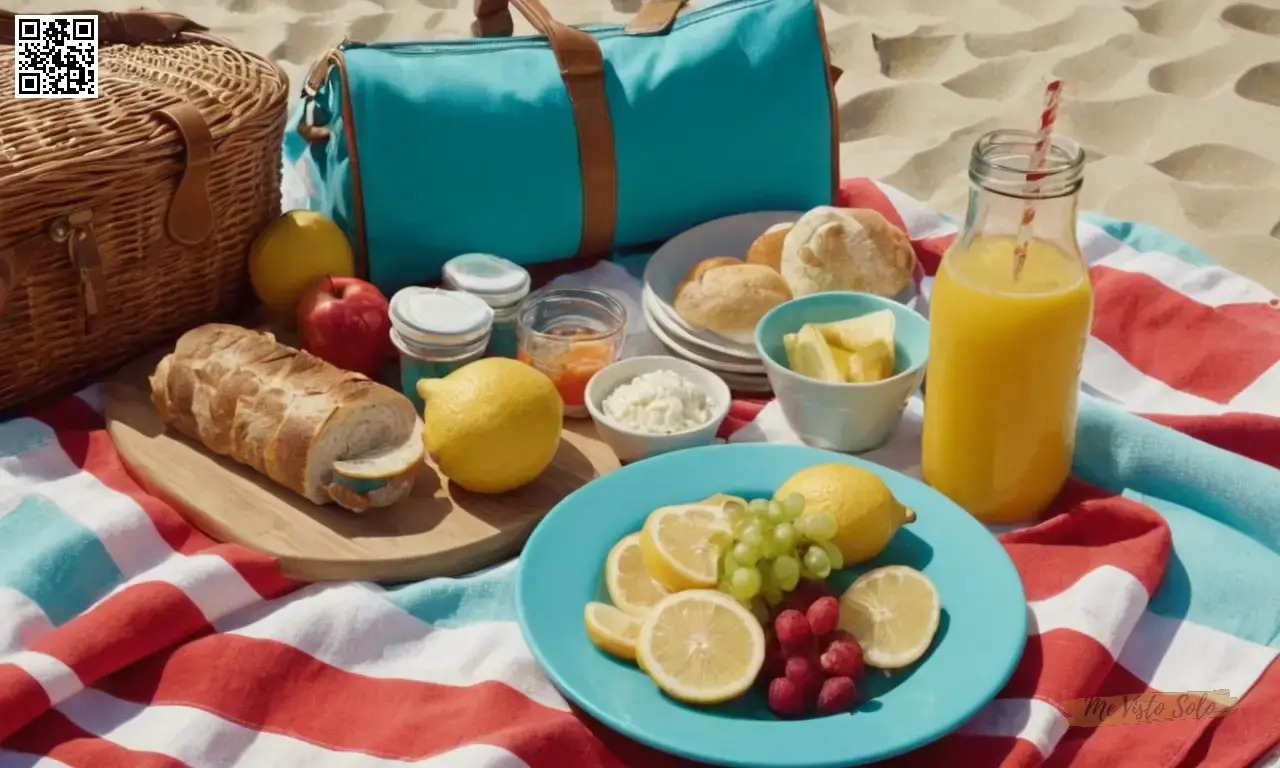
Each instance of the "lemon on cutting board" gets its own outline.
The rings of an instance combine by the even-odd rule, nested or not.
[[[533,481],[550,465],[558,450],[563,424],[563,403],[551,379],[533,368],[512,359],[494,357],[471,362],[443,378],[418,380],[417,391],[425,403],[423,435],[424,447],[440,472],[453,483],[475,493],[504,493]]]
[[[658,603],[643,619],[636,645],[637,663],[664,693],[682,702],[705,705],[725,702],[742,694],[752,685],[765,660],[765,637],[760,622],[734,599],[718,591],[697,589],[671,594]]]
[[[270,224],[257,236],[250,249],[248,264],[250,281],[256,296],[273,315],[283,319],[292,320],[303,290],[318,278],[326,276],[355,277],[355,260],[346,236],[337,225],[319,213],[307,210],[294,210],[285,213]]]
[[[859,577],[841,596],[839,626],[852,634],[861,646],[866,664],[881,669],[897,669],[912,664],[928,651],[940,623],[940,599],[935,587],[925,574],[906,566],[896,565],[875,569]]]
[[[832,462],[804,468],[795,473],[779,487],[774,495],[774,500],[782,500],[792,493],[799,493],[805,500],[804,517],[825,512],[835,519],[838,529],[831,542],[840,552],[847,566],[870,560],[882,552],[901,526],[915,521],[915,512],[899,503],[882,479],[869,470],[839,462]]]

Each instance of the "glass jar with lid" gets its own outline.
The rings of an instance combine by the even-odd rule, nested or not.
[[[401,383],[402,391],[421,413],[424,404],[417,394],[417,383],[420,379],[444,377],[458,368],[483,356],[490,339],[494,310],[480,298],[464,292],[422,287],[408,287],[397,292],[390,301],[391,338],[400,354]]]
[[[625,307],[605,291],[581,288],[544,288],[530,295],[521,305],[518,322],[519,348],[518,359],[545,373],[555,384],[565,405],[565,415],[572,418],[587,418],[589,414],[585,406],[585,387],[593,374],[619,359],[625,338],[627,318]]]
[[[481,299],[493,309],[494,315],[488,350],[490,355],[515,358],[517,354],[517,318],[521,302],[529,292],[531,281],[529,272],[513,262],[489,254],[470,253],[454,257],[444,264],[442,284],[447,288],[466,292]]]

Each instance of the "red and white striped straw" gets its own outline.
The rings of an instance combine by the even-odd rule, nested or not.
[[[1033,183],[1040,181],[1044,175],[1040,171],[1043,167],[1051,145],[1053,127],[1056,119],[1062,87],[1062,80],[1052,79],[1047,83],[1044,96],[1044,106],[1041,114],[1039,128],[1028,168],[1027,181]],[[1029,199],[1025,202],[1015,242],[1013,279],[1018,280],[1025,262],[1036,210],[1033,199]],[[1034,196],[1038,190],[1038,184],[1028,190],[1029,195]]]

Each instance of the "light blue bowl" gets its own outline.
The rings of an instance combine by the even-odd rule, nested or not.
[[[609,727],[660,750],[711,764],[758,768],[844,768],[887,758],[921,746],[958,728],[996,695],[1012,674],[1027,638],[1027,609],[1019,576],[1003,547],[982,524],[937,491],[912,478],[858,458],[800,446],[759,443],[698,447],[653,457],[604,475],[566,497],[537,525],[519,561],[515,599],[524,637],[533,655],[567,698]],[[931,649],[920,661],[889,676],[870,669],[860,682],[860,703],[852,713],[790,721],[777,719],[768,710],[764,693],[756,687],[739,700],[715,707],[688,707],[665,696],[634,664],[617,660],[594,648],[584,629],[583,610],[587,601],[609,601],[602,576],[608,551],[621,537],[639,530],[652,509],[726,493],[752,498],[768,496],[797,469],[826,462],[840,462],[867,469],[881,477],[898,500],[915,511],[916,521],[902,528],[874,561],[833,573],[829,587],[841,592],[862,572],[882,565],[909,565],[927,574],[939,592],[943,616]],[[663,766],[660,756],[646,764]]]
[[[777,306],[762,318],[756,328],[756,344],[773,391],[791,429],[808,445],[845,452],[860,452],[874,449],[887,441],[897,426],[908,399],[921,386],[929,353],[929,322],[919,313],[893,300],[859,292],[827,292],[802,297]],[[789,369],[782,336],[799,331],[807,323],[837,322],[885,309],[892,311],[895,317],[895,374],[888,379],[870,383],[823,382],[795,373]]]

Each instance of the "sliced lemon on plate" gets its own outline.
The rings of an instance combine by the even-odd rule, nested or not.
[[[938,628],[940,617],[940,600],[934,584],[923,573],[906,566],[897,565],[878,568],[863,574],[840,597],[840,627],[850,632],[862,647],[865,664],[882,669],[895,669],[911,665],[927,652]]]
[[[730,700],[742,694],[752,685],[763,663],[765,654],[765,638],[760,624],[749,611],[732,598],[718,591],[697,589],[673,594],[660,601],[643,620],[636,646],[637,659],[641,667],[666,694],[680,701],[693,704],[715,704]]]
[[[589,639],[600,649],[618,658],[629,661],[634,661],[636,657],[636,644],[639,634],[641,623],[636,617],[610,605],[596,602],[587,603],[584,612],[584,620]]]
[[[705,503],[695,503],[660,507],[649,515],[640,534],[640,542],[644,564],[658,584],[672,593],[688,589],[708,589],[716,586],[722,549],[731,542],[732,537],[727,518],[722,509]]]
[[[646,614],[652,606],[668,594],[668,590],[655,580],[645,565],[640,542],[641,534],[635,533],[622,538],[610,551],[606,560],[605,579],[607,590],[613,605],[625,613],[640,617]]]

